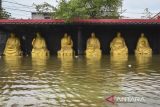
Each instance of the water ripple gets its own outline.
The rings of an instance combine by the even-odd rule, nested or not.
[[[119,107],[159,107],[160,105],[159,98],[160,100],[160,65],[159,67],[160,60],[158,60],[160,56],[153,56],[153,58],[142,60],[137,60],[134,56],[130,56],[128,59],[122,60],[117,60],[108,56],[103,56],[101,60],[88,60],[83,57],[81,57],[74,59],[63,60],[55,57],[51,57],[50,59],[42,60],[37,59],[33,61],[30,57],[26,58],[18,59],[18,63],[15,64],[16,60],[10,60],[0,59],[0,106],[5,107],[99,107],[114,106],[108,104],[105,100],[108,95],[115,95],[136,96],[143,97],[147,100],[145,102],[137,104],[138,103],[124,103],[113,105]],[[133,65],[130,67],[127,65]]]

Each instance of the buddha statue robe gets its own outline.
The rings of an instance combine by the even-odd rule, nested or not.
[[[6,56],[21,56],[22,54],[20,46],[20,40],[12,33],[11,33],[9,38],[8,39],[6,43],[5,49],[3,54]]]
[[[67,33],[65,33],[63,38],[61,40],[61,50],[58,51],[58,57],[69,56],[70,57],[74,56],[74,50],[72,49],[73,47],[73,42],[70,36],[67,35]]]
[[[46,43],[43,37],[41,37],[40,33],[36,33],[36,38],[33,39],[32,44],[33,48],[32,49],[32,57],[44,57],[49,56],[49,52],[47,48]]]
[[[135,52],[136,55],[152,55],[152,49],[150,47],[148,40],[144,35],[144,33],[142,33],[140,38],[139,38]]]
[[[121,37],[121,33],[117,33],[117,38],[116,36],[110,44],[110,49],[111,47],[110,53],[111,55],[115,56],[119,55],[117,56],[121,55],[119,56],[126,55],[128,54],[128,49],[125,43],[125,40]]]
[[[86,55],[87,58],[92,58],[93,57],[98,58],[99,57],[100,59],[101,55],[100,42],[98,38],[96,38],[95,33],[92,33],[91,36],[87,41]]]

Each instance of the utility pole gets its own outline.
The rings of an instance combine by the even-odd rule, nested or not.
[[[2,8],[2,0],[0,0],[0,8]]]
[[[2,0],[0,0],[0,18],[2,18]]]

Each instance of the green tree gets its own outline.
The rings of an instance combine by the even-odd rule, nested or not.
[[[46,2],[42,3],[44,4],[38,4],[40,5],[34,4],[32,5],[35,6],[36,11],[40,13],[43,12],[53,12],[55,10],[54,6],[53,6]]]
[[[119,17],[119,13],[118,11],[122,5],[122,0],[58,0],[57,2],[58,4],[56,8],[55,6],[53,10],[54,12],[54,18],[59,19],[69,19],[82,18],[80,19],[92,18],[96,19],[97,18],[117,18]],[[41,7],[43,7],[43,3],[42,5],[38,5]]]
[[[0,10],[0,19],[7,19],[11,17],[11,14],[4,9],[2,7]]]

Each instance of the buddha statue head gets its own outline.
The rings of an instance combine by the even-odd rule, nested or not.
[[[67,32],[66,34],[65,32],[64,37],[67,38],[68,36]]]
[[[71,36],[69,35],[67,36],[68,42],[71,42]]]
[[[71,38],[71,36],[69,34],[68,37],[69,41]]]
[[[68,44],[71,45],[72,44],[72,40],[70,35],[68,35]]]
[[[118,49],[119,48],[123,48],[125,45],[125,43],[122,37],[121,38],[121,33],[119,31],[117,34],[117,38],[116,36],[115,39],[113,41],[113,46]]]
[[[119,31],[117,34],[117,37],[121,37],[121,33]]]
[[[96,34],[92,32],[91,35],[92,39],[93,38],[97,37],[94,35]]]
[[[146,42],[145,41],[141,41],[139,45],[141,46],[139,47],[143,47],[146,46]]]
[[[145,37],[144,33],[141,33],[141,39],[140,37],[138,45],[141,47],[147,46],[148,44],[146,43],[148,43],[146,38]]]
[[[41,36],[40,32],[37,32],[36,35],[37,38],[41,38]]]
[[[141,33],[141,37],[145,37],[144,33]]]
[[[10,35],[11,38],[14,38],[15,36],[14,32],[13,34],[12,32]]]

